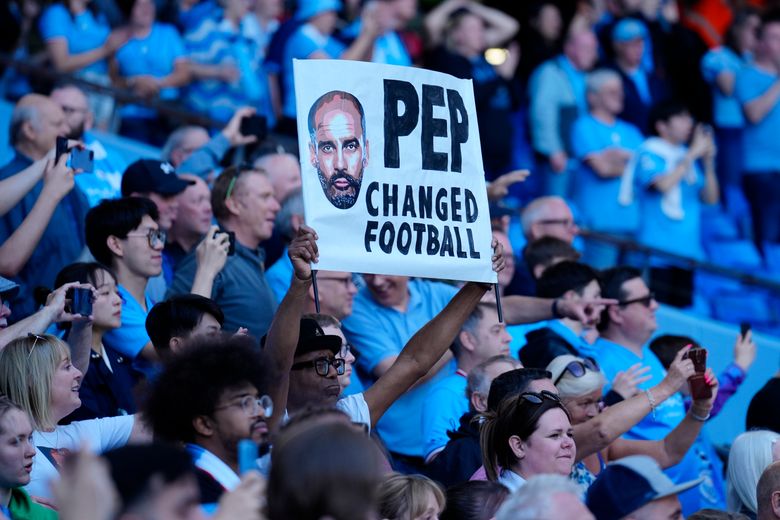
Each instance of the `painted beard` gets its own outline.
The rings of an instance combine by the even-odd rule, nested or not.
[[[364,167],[361,165],[356,177],[352,176],[345,170],[336,170],[329,180],[326,178],[318,164],[317,167],[317,172],[323,191],[330,202],[336,207],[340,209],[349,209],[356,203],[361,187],[361,183]],[[343,180],[347,182],[348,186],[343,189],[336,186],[335,181]]]

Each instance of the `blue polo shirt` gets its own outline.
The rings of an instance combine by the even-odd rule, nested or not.
[[[704,477],[704,481],[701,485],[679,495],[685,517],[703,508],[725,509],[725,498],[721,462],[703,431],[678,465],[667,468],[665,472],[674,482],[679,483]],[[625,371],[637,362],[651,368],[648,374],[651,378],[638,386],[643,390],[649,389],[660,383],[666,375],[666,371],[656,356],[646,345],[643,349],[641,357],[624,347],[604,338],[598,338],[591,353],[595,358],[608,381],[605,392],[619,371]],[[678,392],[664,402],[657,404],[655,414],[649,414],[623,436],[627,439],[638,440],[659,440],[664,438],[681,422],[686,413],[682,395]]]
[[[176,62],[185,58],[185,53],[183,41],[177,30],[171,25],[160,23],[154,23],[148,35],[143,38],[132,38],[115,53],[120,76],[127,78],[138,76],[151,76],[155,78],[164,78],[172,73]],[[127,105],[120,109],[121,114],[126,117],[152,118],[156,116],[156,111],[139,105]],[[172,100],[178,98],[180,91],[176,88],[169,87],[159,90],[159,100]]]
[[[731,95],[725,95],[716,84],[717,76],[724,72],[730,72],[737,77],[746,62],[728,46],[721,46],[708,51],[701,60],[701,69],[704,80],[711,86],[713,98],[713,119],[716,126],[723,128],[740,128],[744,126],[745,120],[739,100],[735,96],[733,91]]]
[[[631,124],[618,119],[611,125],[601,121],[589,114],[579,118],[572,127],[571,138],[573,153],[579,161],[576,182],[572,183],[573,198],[587,226],[591,229],[605,232],[634,233],[639,226],[639,209],[636,201],[626,207],[617,201],[621,183],[621,177],[601,178],[584,160],[588,155],[614,149],[634,151],[641,145],[644,139],[638,128]]]
[[[412,336],[443,309],[457,291],[455,287],[442,283],[413,279],[407,283],[410,297],[406,313],[379,304],[372,298],[368,288],[362,288],[354,299],[353,313],[343,321],[343,331],[359,354],[357,362],[360,370],[373,378],[373,370],[383,360],[391,356],[397,356]],[[423,406],[429,390],[439,381],[455,372],[454,360],[428,381],[408,391],[393,404],[379,421],[376,428],[390,451],[409,456],[424,457],[425,451],[421,419]]]
[[[95,17],[91,10],[87,9],[74,17],[63,4],[55,3],[45,9],[39,21],[39,27],[42,37],[46,42],[58,38],[62,38],[66,40],[69,54],[77,55],[96,49],[102,46],[110,34],[110,27],[106,19],[102,14]],[[105,75],[109,72],[106,60],[100,60],[81,69],[82,72],[92,72]]]
[[[777,145],[777,137],[780,133],[780,102],[777,102],[762,120],[756,124],[746,123],[743,136],[743,156],[742,160],[745,173],[776,171],[780,169],[780,149]],[[780,77],[757,67],[753,65],[749,65],[742,68],[737,76],[735,88],[735,96],[742,105],[755,99],[765,93]]]
[[[292,59],[306,59],[316,52],[323,52],[333,59],[339,58],[345,48],[343,44],[329,35],[322,35],[313,25],[303,24],[290,37],[285,46],[283,64],[283,79],[284,99],[283,114],[288,117],[296,118],[296,106]]]
[[[33,297],[33,290],[38,286],[53,288],[56,276],[63,267],[76,261],[85,249],[84,221],[89,207],[86,199],[78,188],[75,188],[57,204],[40,240],[22,269],[12,280],[21,286],[18,293],[11,301],[11,322],[19,321],[38,310]],[[0,244],[4,243],[19,227],[29,215],[42,192],[45,183],[41,180],[10,210],[0,218]],[[32,160],[23,155],[16,153],[10,162],[0,169],[0,180],[6,179],[18,173],[32,164]]]
[[[116,287],[123,302],[121,313],[121,324],[119,328],[108,331],[104,336],[105,345],[131,359],[135,368],[148,376],[152,373],[151,364],[139,358],[140,353],[146,344],[151,341],[145,327],[145,323],[148,312],[155,303],[148,294],[145,294],[146,311],[127,289],[120,284]]]
[[[662,157],[648,151],[643,151],[638,155],[635,173],[635,194],[638,198],[641,217],[637,237],[639,242],[654,248],[703,261],[706,257],[701,241],[701,207],[700,194],[703,184],[703,177],[698,164],[694,163],[696,179],[691,185],[684,179],[680,181],[681,195],[681,203],[685,217],[679,220],[669,218],[662,210],[661,205],[663,193],[650,187],[656,179],[668,174],[676,165],[667,163]],[[651,264],[658,266],[669,265],[669,261],[661,258],[651,258]]]
[[[430,388],[424,402],[422,414],[422,426],[425,445],[424,453],[426,458],[434,451],[443,447],[450,441],[447,432],[458,430],[461,416],[469,410],[469,402],[466,394],[467,384],[467,374],[458,371],[438,381],[438,382]]]

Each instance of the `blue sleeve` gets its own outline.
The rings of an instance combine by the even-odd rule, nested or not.
[[[766,89],[762,82],[757,81],[756,76],[750,68],[745,67],[740,70],[737,75],[735,85],[734,95],[740,103],[746,103],[751,101],[762,94]]]
[[[66,38],[73,24],[72,18],[65,7],[59,4],[54,4],[45,10],[39,22],[39,28],[42,36],[45,41],[60,37]]]
[[[163,26],[164,30],[162,33],[164,38],[163,43],[169,47],[169,51],[172,62],[185,57],[186,54],[182,37],[174,27],[167,24]]]
[[[221,131],[203,146],[194,152],[183,162],[176,169],[178,174],[187,173],[197,175],[205,180],[211,172],[218,169],[219,163],[230,148],[230,143],[223,133]]]
[[[316,44],[313,40],[306,36],[302,30],[298,30],[290,39],[287,44],[290,50],[289,55],[295,58],[307,58],[316,51],[322,50],[320,46]]]
[[[463,413],[465,395],[456,395],[448,385],[440,384],[435,386],[429,391],[423,404],[422,423],[424,450],[426,459],[433,451],[444,447],[449,440],[447,432],[458,429],[460,418]],[[443,379],[442,383],[448,381]]]
[[[343,323],[345,333],[354,347],[359,353],[357,363],[361,369],[375,379],[373,373],[377,365],[385,359],[399,354],[404,345],[397,345],[389,334],[376,334],[381,328],[377,326],[377,317],[373,310],[373,306],[361,305],[362,301],[356,298],[352,313]]]
[[[711,50],[702,57],[701,64],[701,71],[704,78],[708,83],[714,83],[719,73],[725,70],[729,70],[731,69],[726,62],[726,58],[722,52]]]
[[[128,312],[123,307],[121,318],[122,324],[120,328],[111,330],[105,334],[105,342],[110,347],[131,359],[135,360],[146,345],[150,340],[145,328],[146,314],[137,312]]]
[[[588,118],[579,118],[573,125],[571,131],[571,144],[575,158],[581,159],[591,153],[602,150],[607,147],[597,142],[596,135],[590,127]]]
[[[638,158],[635,173],[635,181],[639,187],[648,187],[658,177],[666,174],[668,169],[665,161],[659,156],[649,152],[641,152]]]

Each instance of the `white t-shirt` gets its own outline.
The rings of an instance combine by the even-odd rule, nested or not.
[[[77,421],[65,426],[57,426],[55,430],[50,432],[34,431],[33,436],[33,442],[36,448],[30,483],[23,488],[31,495],[51,499],[52,495],[50,488],[50,483],[58,479],[59,475],[58,469],[68,451],[77,451],[83,446],[93,452],[99,453],[123,446],[128,442],[134,423],[134,416],[130,415],[81,421]]]
[[[338,400],[335,406],[337,409],[347,414],[353,422],[367,425],[370,432],[371,424],[371,418],[369,408],[364,398],[364,394],[362,392],[344,397]]]

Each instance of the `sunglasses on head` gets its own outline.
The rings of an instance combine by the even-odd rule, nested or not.
[[[545,400],[553,401],[559,403],[561,402],[560,397],[556,394],[552,392],[545,390],[540,391],[542,392],[525,392],[520,394],[518,404],[524,401],[536,405],[540,405]]]
[[[594,359],[586,356],[582,361],[576,360],[569,362],[564,369],[554,382],[556,386],[566,373],[567,372],[571,373],[574,377],[578,378],[583,377],[588,369],[594,372],[600,372],[600,368]]]

